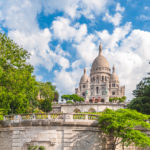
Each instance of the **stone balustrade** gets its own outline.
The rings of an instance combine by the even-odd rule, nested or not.
[[[36,120],[44,120],[55,121],[72,122],[93,122],[97,121],[97,120],[99,116],[100,115],[90,114],[74,113],[73,114],[63,113],[39,113],[37,114],[29,114],[13,115],[8,115],[4,116],[4,122],[8,122],[6,121],[13,123],[18,123],[26,120],[30,121],[29,120],[33,121]]]

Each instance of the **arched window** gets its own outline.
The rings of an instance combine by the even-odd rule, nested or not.
[[[90,112],[95,112],[97,111],[93,108],[91,108],[87,111]]]
[[[75,108],[73,112],[76,113],[82,112],[81,111],[81,110],[77,108]]]

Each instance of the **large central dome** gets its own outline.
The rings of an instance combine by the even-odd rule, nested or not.
[[[110,71],[110,69],[109,64],[107,60],[102,54],[102,47],[100,43],[99,50],[99,54],[95,59],[92,65],[91,72],[91,73],[96,72],[101,70],[102,71],[103,70]]]

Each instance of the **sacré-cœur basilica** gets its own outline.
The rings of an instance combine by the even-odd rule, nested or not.
[[[65,103],[56,105],[53,106],[53,111],[56,112],[68,113],[83,112],[101,112],[105,110],[107,108],[116,110],[120,108],[125,108],[127,103],[109,102],[109,98],[114,97],[123,97],[125,94],[125,86],[120,86],[119,79],[115,71],[114,65],[111,72],[110,66],[106,58],[103,56],[102,51],[102,46],[100,43],[99,49],[99,53],[98,55],[93,62],[90,72],[90,76],[88,76],[85,68],[83,74],[80,80],[79,87],[75,89],[75,93],[80,96],[84,98],[84,102],[78,103],[69,104]]]
[[[91,102],[95,103],[100,102],[109,102],[109,98],[112,97],[121,97],[125,95],[125,86],[120,86],[119,79],[115,71],[115,69],[114,65],[111,72],[110,66],[107,60],[103,55],[102,50],[102,46],[100,43],[99,49],[99,53],[98,55],[93,62],[92,65],[90,72],[90,76],[87,75],[86,70],[85,68],[84,71],[84,72],[80,80],[79,87],[75,89],[75,93],[80,96],[84,98],[86,103]]]

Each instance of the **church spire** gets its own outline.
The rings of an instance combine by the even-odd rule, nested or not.
[[[86,68],[84,68],[84,74],[86,74]]]
[[[113,68],[112,69],[114,74],[115,72],[115,66],[113,64]]]
[[[99,55],[102,55],[102,44],[100,42],[99,49]]]

